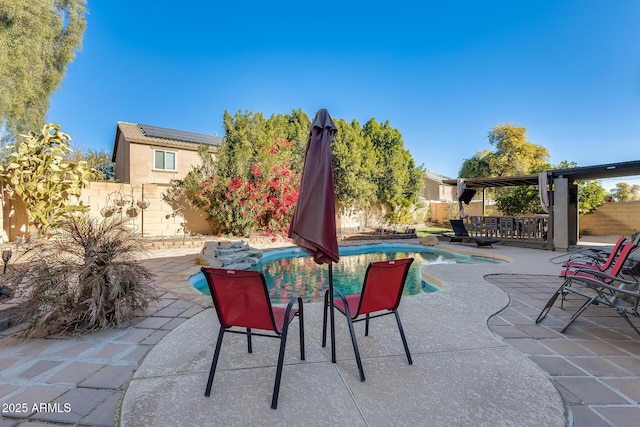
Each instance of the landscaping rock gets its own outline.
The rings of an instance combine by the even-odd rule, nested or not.
[[[208,266],[214,268],[222,268],[223,266],[222,262],[216,258],[213,258],[213,259],[209,261]]]
[[[234,254],[240,252],[244,252],[248,251],[248,247],[233,247],[231,248],[218,248],[217,251],[218,254]]]
[[[248,263],[252,266],[254,266],[258,264],[260,260],[256,257],[247,257],[243,260]]]
[[[245,244],[245,242],[241,240],[239,241],[224,240],[220,240],[218,243],[218,248],[223,249],[227,249],[243,247]]]
[[[213,241],[207,241],[204,246],[197,262],[203,265],[207,265],[216,268],[239,269],[247,269],[258,264],[260,259],[263,255],[262,251],[250,248],[244,241],[223,241],[219,242]]]
[[[225,265],[221,268],[223,268],[231,270],[245,270],[251,267],[250,263],[245,262],[241,262],[239,263]]]

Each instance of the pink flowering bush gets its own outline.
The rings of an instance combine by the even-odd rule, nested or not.
[[[293,212],[299,196],[299,175],[291,169],[290,162],[281,159],[265,171],[256,162],[251,165],[248,177],[225,177],[218,174],[213,174],[203,181],[199,189],[195,191],[194,202],[208,213],[216,232],[241,236],[249,236],[253,231],[274,236],[287,234]],[[287,148],[286,144],[278,140],[276,145],[268,148],[270,154],[274,154],[281,148]]]

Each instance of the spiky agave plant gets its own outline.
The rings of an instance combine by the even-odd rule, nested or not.
[[[27,287],[23,305],[23,320],[29,324],[24,331],[25,335],[60,332],[80,333],[110,327],[116,327],[133,318],[138,310],[144,310],[156,296],[150,284],[153,276],[139,261],[140,255],[146,252],[146,245],[117,218],[96,219],[85,214],[69,218],[48,241],[38,243],[25,253],[29,261],[15,271],[15,282]]]

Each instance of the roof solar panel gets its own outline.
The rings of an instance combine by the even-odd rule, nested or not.
[[[209,135],[166,128],[143,124],[138,124],[138,126],[145,136],[166,139],[202,144],[213,145],[220,145],[222,139],[213,135]]]

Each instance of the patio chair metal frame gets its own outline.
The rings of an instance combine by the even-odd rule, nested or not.
[[[265,278],[261,272],[244,270],[231,270],[202,267],[201,270],[206,279],[220,324],[214,355],[209,374],[205,391],[205,397],[210,396],[213,381],[225,332],[247,335],[248,353],[253,353],[252,336],[257,336],[280,339],[280,345],[271,408],[276,410],[278,400],[289,324],[297,317],[299,318],[300,352],[300,359],[305,360],[303,303],[301,297],[294,297],[290,299],[286,307],[274,307],[271,303]],[[270,326],[258,323],[249,325],[253,320],[249,314],[249,323],[247,317],[233,324],[226,319],[228,313],[220,300],[215,283],[216,278],[223,280],[254,279],[257,283],[250,286],[260,287],[265,299],[263,307],[269,310]],[[273,334],[254,332],[253,328],[272,331]],[[239,290],[238,296],[246,299],[246,295]],[[282,330],[278,329],[278,319],[282,325]],[[230,329],[236,327],[247,329],[243,330]],[[297,308],[292,308],[297,302]]]
[[[415,259],[411,258],[396,260],[374,262],[370,263],[365,274],[361,294],[346,296],[338,290],[333,291],[339,298],[334,304],[335,308],[346,317],[361,381],[366,381],[353,324],[365,320],[365,336],[369,336],[369,321],[374,318],[394,314],[409,365],[413,363],[399,315],[397,311],[410,267]],[[374,292],[380,289],[380,285],[374,280],[377,269],[401,269],[401,282],[395,286],[389,285],[390,291],[396,294],[386,295],[392,303],[379,305],[369,302],[379,295],[373,295],[366,291],[373,288]],[[322,347],[326,347],[327,323],[327,314],[329,307],[329,295],[326,291],[324,301]],[[349,304],[349,300],[356,305],[352,315],[352,308]],[[362,314],[366,317],[361,318]]]
[[[598,248],[588,248],[587,250],[577,252],[571,255],[568,260],[564,261],[562,265],[565,269],[570,268],[594,268],[603,272],[611,268],[618,256],[623,246],[627,241],[626,236],[620,236],[610,251]]]
[[[629,315],[640,318],[638,311],[638,307],[640,300],[640,294],[637,281],[609,275],[598,271],[594,271],[581,268],[579,272],[594,276],[592,277],[575,275],[570,278],[570,285],[565,286],[565,291],[585,297],[587,301],[575,312],[561,330],[563,333],[590,305],[597,304],[601,304],[609,307],[613,309],[640,335],[640,329],[631,322]],[[577,281],[582,287],[571,286]],[[622,288],[627,285],[630,289]],[[615,283],[619,283],[616,287]]]
[[[535,321],[536,324],[540,323],[546,316],[560,295],[561,299],[560,309],[563,309],[565,297],[570,293],[583,297],[587,300],[576,310],[560,331],[564,332],[589,306],[601,304],[612,308],[631,325],[634,330],[640,335],[640,330],[631,321],[628,316],[640,317],[638,310],[640,298],[640,292],[638,281],[620,277],[629,255],[637,246],[632,242],[627,242],[622,248],[619,255],[608,272],[602,272],[598,266],[567,266],[560,275],[565,279],[561,285],[548,301]]]

